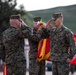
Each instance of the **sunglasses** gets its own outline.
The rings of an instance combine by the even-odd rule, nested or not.
[[[22,19],[17,19],[21,22],[22,22]]]
[[[41,17],[36,17],[33,19],[34,21],[35,22],[41,21]]]
[[[55,21],[59,18],[56,18],[52,21]]]

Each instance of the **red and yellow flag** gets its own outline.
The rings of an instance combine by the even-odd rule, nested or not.
[[[40,41],[38,47],[37,60],[38,61],[40,62],[42,60],[49,60],[50,62],[50,38],[46,38],[48,39],[44,39]]]
[[[37,61],[45,60],[49,60],[50,62],[50,38],[45,38],[47,39],[44,39],[39,42],[38,49],[37,57]],[[47,24],[49,25],[49,29],[50,28],[52,28],[51,24],[50,26],[49,24],[51,23],[49,23],[45,24],[47,23],[41,22],[40,21],[38,30],[43,27],[43,28],[47,27]]]

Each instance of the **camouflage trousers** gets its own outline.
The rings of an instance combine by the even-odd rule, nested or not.
[[[30,59],[29,68],[29,75],[45,75],[45,61],[37,62],[36,59]]]
[[[61,62],[57,61],[53,61],[52,64],[52,75],[69,75],[69,63],[68,63],[65,61]]]
[[[13,64],[9,64],[5,65],[7,66],[7,75],[26,75],[26,61],[20,61],[18,62],[17,62]]]
[[[71,74],[74,74],[75,70],[75,65],[69,65]]]

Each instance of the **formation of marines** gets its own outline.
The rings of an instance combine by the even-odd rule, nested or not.
[[[30,59],[29,66],[29,75],[45,75],[45,60],[43,60],[39,62],[35,59],[37,58],[36,55],[38,51],[38,47],[39,41],[46,38],[50,38],[51,42],[50,41],[51,55],[50,57],[52,61],[52,74],[55,75],[69,75],[69,63],[73,57],[75,53],[75,47],[73,32],[68,28],[63,25],[63,17],[62,13],[54,13],[53,16],[53,18],[46,23],[46,27],[44,24],[43,27],[40,27],[39,23],[35,21],[33,23],[33,29],[27,26],[21,19],[20,15],[11,15],[10,20],[10,27],[3,32],[0,37],[0,58],[2,58],[3,62],[5,62],[6,63],[8,75],[25,75],[26,73],[26,60],[24,54],[24,38],[28,38],[29,42],[30,49],[29,54],[29,61]],[[53,22],[55,26],[56,27],[50,28],[49,28],[51,23],[52,22]],[[39,22],[43,20],[42,19],[37,17],[37,18],[34,20],[39,19]]]

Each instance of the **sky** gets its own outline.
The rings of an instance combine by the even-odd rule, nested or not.
[[[16,8],[17,8],[21,5],[24,5],[26,11],[31,11],[45,9],[52,8],[60,6],[66,6],[76,4],[76,0],[17,0],[17,4]]]

